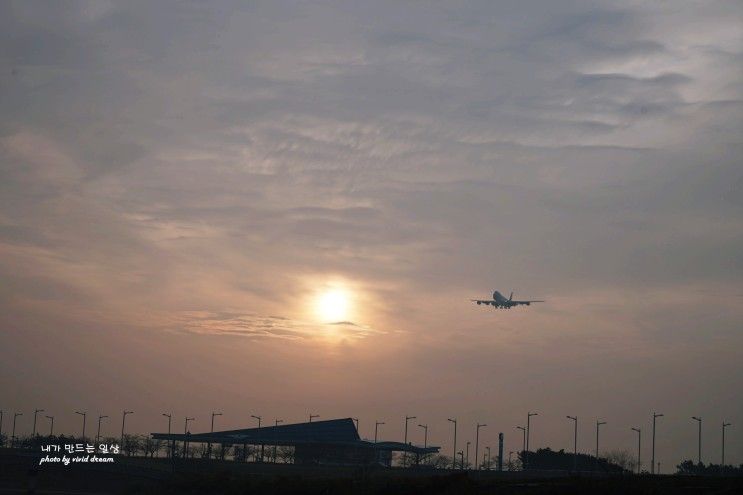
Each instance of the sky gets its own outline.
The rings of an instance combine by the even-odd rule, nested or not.
[[[490,2],[3,2],[0,6],[0,410],[23,413],[17,429],[30,434],[34,408],[55,416],[56,431],[80,432],[79,410],[89,413],[88,432],[100,413],[111,416],[103,431],[116,436],[122,409],[133,410],[126,429],[143,433],[166,430],[164,412],[172,412],[177,430],[186,415],[196,417],[190,431],[208,431],[211,411],[221,412],[216,429],[253,426],[250,414],[297,423],[316,413],[322,418],[359,417],[362,436],[373,437],[374,421],[381,421],[380,438],[402,440],[405,415],[416,415],[408,439],[422,442],[421,422],[429,425],[429,441],[451,452],[451,417],[459,419],[458,447],[474,439],[476,422],[487,423],[479,443],[496,449],[498,431],[505,433],[506,452],[519,450],[527,411],[535,411],[529,446],[572,449],[572,425],[566,414],[579,417],[579,451],[594,451],[596,421],[602,419],[601,450],[636,450],[635,426],[649,439],[653,411],[659,412],[657,455],[663,472],[697,453],[695,415],[704,418],[703,461],[720,461],[720,424],[728,420],[726,460],[743,464],[743,7],[739,2],[678,0],[673,2],[544,0]],[[547,302],[505,312],[476,306],[468,299],[488,297],[495,290]]]

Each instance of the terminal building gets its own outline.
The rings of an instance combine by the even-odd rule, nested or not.
[[[338,419],[244,429],[193,434],[189,433],[183,434],[152,433],[153,438],[169,442],[172,446],[172,452],[176,450],[176,442],[181,442],[185,445],[196,443],[229,446],[256,446],[263,452],[264,448],[285,447],[292,447],[294,451],[293,459],[295,464],[326,465],[370,465],[374,464],[390,466],[395,452],[410,454],[415,462],[419,461],[424,455],[438,453],[440,449],[434,446],[417,446],[400,442],[388,441],[375,442],[361,439],[352,418]]]

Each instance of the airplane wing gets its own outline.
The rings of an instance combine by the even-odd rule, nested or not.
[[[531,303],[544,302],[546,301],[544,300],[524,300],[522,301],[511,301],[512,306],[513,305],[530,305]]]
[[[493,300],[486,300],[470,299],[471,302],[474,302],[478,304],[478,305],[483,304],[489,305],[490,304],[494,305],[497,303]]]

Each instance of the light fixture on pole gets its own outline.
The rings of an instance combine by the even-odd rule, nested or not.
[[[135,412],[131,411],[128,411],[124,410],[123,412],[122,419],[121,440],[121,445],[123,449],[124,443],[124,439],[125,423],[125,419],[128,414],[132,414]]]
[[[577,416],[569,416],[568,414],[567,418],[574,421],[574,447],[573,470],[577,472],[577,433],[578,429],[577,426],[578,424],[578,420]]]
[[[12,431],[11,442],[11,447],[12,449],[15,445],[15,437],[16,421],[17,417],[23,415],[23,413],[14,413],[13,427]]]
[[[479,453],[479,428],[484,427],[488,426],[485,424],[481,424],[477,423],[476,430],[476,440],[475,455],[475,459],[476,465],[474,469],[479,470],[479,465],[477,465],[477,461]]]
[[[530,437],[530,417],[538,415],[538,413],[534,413],[528,412],[527,417],[526,440],[525,462],[526,466],[524,467],[528,467],[528,456],[530,445],[529,447]]]
[[[84,441],[85,436],[86,418],[86,412],[82,412],[76,411],[76,414],[81,415],[83,418],[82,438]]]
[[[196,419],[193,417],[185,417],[184,432],[183,458],[186,459],[188,458],[188,439],[187,441],[188,435],[188,422]]]
[[[641,472],[641,428],[635,428],[633,427],[630,429],[638,433],[638,443],[637,464],[637,473],[640,474]]]
[[[32,437],[36,437],[36,426],[37,416],[38,412],[44,412],[44,410],[42,409],[35,409],[34,414],[33,429],[32,433]]]
[[[651,470],[651,474],[655,474],[656,465],[655,458],[655,449],[656,427],[656,419],[665,415],[661,413],[655,413],[654,411],[653,416],[652,439],[652,449]]]
[[[99,415],[98,422],[97,432],[96,436],[96,440],[95,442],[97,447],[100,438],[100,434],[101,424],[102,419],[107,418],[109,417],[105,415]]]
[[[701,445],[702,423],[702,418],[700,417],[693,416],[692,419],[698,422],[698,464],[702,465],[701,464]]]
[[[732,425],[730,424],[732,423],[727,423],[723,421],[722,426],[722,439],[721,462],[721,473],[724,473],[725,469],[725,428]]]
[[[598,471],[599,459],[599,427],[606,424],[606,422],[601,421],[597,421],[596,426],[596,471]]]
[[[168,418],[168,435],[172,434],[171,433],[171,425],[172,415],[167,413],[162,413],[162,417],[163,416]],[[170,441],[172,442],[169,445],[170,455],[171,459],[173,456],[173,449],[174,441]]]
[[[220,412],[218,413],[216,412],[212,412],[211,415],[211,426],[210,433],[213,433],[214,429],[214,420],[215,416],[220,416],[224,415]],[[211,452],[212,450],[211,445],[211,441],[208,442],[207,451],[207,458],[211,459]]]
[[[424,448],[428,447],[427,446],[427,435],[428,425],[426,424],[427,425],[418,424],[418,426],[424,429]]]
[[[452,422],[454,426],[454,438],[453,453],[454,451],[453,458],[453,469],[456,469],[456,455],[457,433],[457,420],[455,419],[447,418],[449,422]]]
[[[377,443],[378,439],[378,426],[383,425],[386,423],[384,422],[377,422],[379,421],[375,422],[375,430],[374,443]]]
[[[278,425],[284,421],[281,419],[275,419],[274,439],[273,454],[273,463],[277,463],[277,442],[276,438],[278,434],[277,429]]]

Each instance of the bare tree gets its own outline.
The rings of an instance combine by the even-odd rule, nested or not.
[[[288,446],[279,447],[277,454],[279,458],[284,463],[293,463],[294,461],[295,450],[294,447]]]
[[[637,464],[637,460],[632,454],[625,450],[616,449],[611,451],[607,453],[605,457],[607,461],[620,467],[625,470],[632,471],[636,469]]]
[[[121,447],[122,450],[127,457],[136,456],[143,448],[141,438],[137,435],[125,434],[123,438],[123,444]]]

